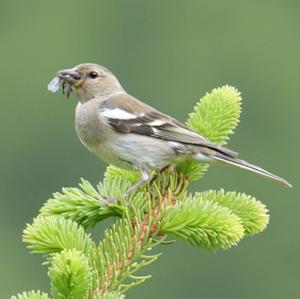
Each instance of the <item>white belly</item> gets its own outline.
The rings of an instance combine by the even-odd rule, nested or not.
[[[114,141],[106,141],[99,143],[97,147],[93,148],[92,151],[102,160],[120,167],[137,169],[145,167],[152,169],[160,169],[176,160],[177,156],[172,147],[168,145],[168,142],[159,139],[135,134],[123,134],[115,133],[112,139]]]

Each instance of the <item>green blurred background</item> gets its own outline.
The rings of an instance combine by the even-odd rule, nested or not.
[[[299,258],[299,156],[300,94],[299,76],[300,68],[300,0],[244,1],[170,1],[111,0],[101,1],[4,1],[0,2],[1,122],[1,146],[0,231],[1,235],[0,274],[0,298],[6,298],[20,291],[34,289],[49,290],[46,267],[41,265],[42,260],[40,256],[30,254],[20,239],[26,223],[30,223],[44,202],[63,186],[75,186],[82,176],[95,184],[102,177],[105,165],[81,146],[74,130],[74,109],[77,99],[64,100],[61,93],[53,95],[47,92],[46,86],[57,70],[85,62],[95,62],[107,66],[117,75],[125,88],[135,96],[183,121],[201,95],[215,87],[230,83],[241,90],[244,100],[241,122],[229,146],[240,152],[241,156],[287,178],[295,185],[293,189],[284,188],[265,179],[237,169],[213,166],[202,181],[193,184],[195,190],[224,188],[248,193],[265,203],[270,210],[271,221],[266,231],[257,236],[243,240],[238,247],[214,253],[200,250],[181,243],[163,248],[164,255],[147,270],[154,277],[128,293],[129,298],[299,298],[300,263]]]

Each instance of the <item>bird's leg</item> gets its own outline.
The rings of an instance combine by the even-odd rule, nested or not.
[[[142,169],[141,172],[141,176],[140,180],[131,187],[124,193],[118,198],[105,199],[105,203],[108,205],[117,203],[120,199],[122,197],[127,197],[131,195],[133,193],[145,183],[151,180],[150,172],[146,170]]]
[[[150,171],[142,170],[141,171],[141,176],[140,180],[127,190],[123,195],[123,196],[127,197],[133,193],[140,187],[145,183],[151,179],[149,172]]]

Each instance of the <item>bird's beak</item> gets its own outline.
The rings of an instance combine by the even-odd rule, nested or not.
[[[78,71],[76,69],[72,68],[73,69],[67,69],[58,71],[57,75],[62,81],[67,83],[77,88],[81,86],[83,82],[83,80],[80,75]]]

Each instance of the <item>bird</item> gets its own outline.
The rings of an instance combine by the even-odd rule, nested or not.
[[[151,174],[152,170],[158,171],[181,160],[192,159],[203,162],[219,162],[239,167],[269,178],[274,181],[290,187],[292,186],[288,181],[260,167],[239,158],[236,152],[223,146],[215,144],[186,125],[148,105],[127,93],[113,73],[103,66],[92,63],[83,63],[68,69],[59,70],[54,79],[49,83],[48,88],[51,92],[57,92],[61,83],[67,98],[74,91],[80,96],[76,107],[75,118],[75,126],[79,139],[86,148],[102,160],[117,167],[139,171],[140,175],[139,181],[129,188],[123,195],[128,196],[133,193],[145,183],[151,180]]]

